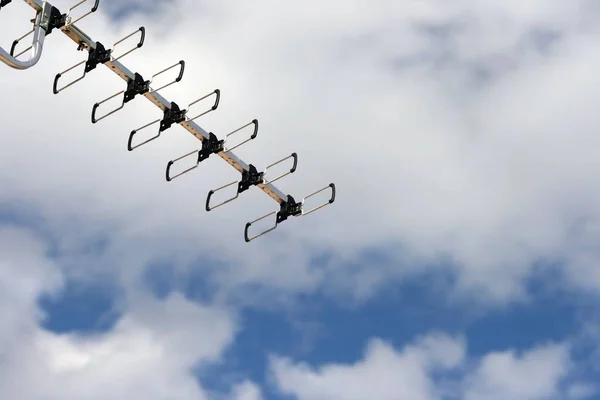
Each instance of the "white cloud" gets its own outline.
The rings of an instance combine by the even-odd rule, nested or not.
[[[244,381],[234,386],[231,396],[231,400],[263,400],[262,392],[259,386],[254,383],[250,381]]]
[[[577,278],[591,272],[597,258],[593,231],[581,230],[572,236],[572,225],[584,219],[593,227],[599,211],[593,171],[599,167],[594,153],[596,114],[592,106],[598,91],[592,82],[600,60],[594,45],[597,7],[587,1],[559,2],[551,9],[539,2],[423,2],[401,3],[383,0],[368,5],[331,2],[317,13],[312,7],[291,7],[269,0],[256,3],[180,1],[151,17],[144,13],[113,25],[101,12],[82,23],[85,31],[107,44],[143,24],[148,30],[147,44],[124,63],[147,76],[182,58],[188,63],[184,81],[164,94],[181,105],[219,86],[224,91],[220,109],[200,123],[220,135],[256,117],[262,122],[258,139],[239,153],[260,167],[295,150],[301,155],[298,172],[280,186],[298,197],[334,180],[338,186],[338,199],[334,206],[306,219],[290,221],[254,245],[242,243],[243,223],[275,208],[271,200],[257,191],[245,192],[241,200],[207,214],[202,207],[207,190],[237,177],[221,160],[211,160],[189,176],[168,184],[162,180],[166,161],[197,146],[197,141],[177,126],[151,145],[128,154],[124,149],[128,132],[159,116],[158,110],[142,99],[128,104],[122,112],[93,126],[88,120],[92,104],[124,87],[120,80],[100,67],[81,83],[55,97],[50,90],[53,75],[83,57],[65,37],[50,36],[40,65],[26,72],[3,69],[2,88],[12,99],[3,112],[2,163],[3,202],[26,204],[40,212],[54,229],[70,226],[75,233],[61,232],[61,246],[79,252],[90,235],[110,231],[107,248],[96,270],[123,260],[136,264],[123,279],[137,279],[148,260],[172,257],[183,267],[195,262],[208,252],[232,262],[214,273],[230,294],[247,282],[285,291],[342,289],[357,296],[371,296],[382,283],[424,270],[422,266],[448,255],[455,262],[460,292],[477,290],[491,300],[505,301],[525,295],[523,283],[532,272],[532,263],[540,258],[565,258],[570,264],[564,272],[573,284],[596,290],[598,279]],[[360,250],[385,243],[403,246],[401,255],[392,252],[392,267],[345,268]],[[311,251],[332,251],[336,257],[326,271],[308,267]],[[3,42],[17,24],[17,17],[2,26]],[[552,40],[543,52],[535,43]],[[27,118],[24,110],[34,110],[35,118]]]
[[[100,12],[80,24],[92,37],[108,45],[143,24],[149,30],[145,47],[123,62],[146,77],[182,58],[188,63],[183,83],[163,94],[181,105],[219,86],[224,93],[219,111],[200,120],[203,126],[221,135],[257,117],[262,127],[257,140],[239,153],[259,167],[297,150],[301,158],[298,172],[280,186],[298,197],[334,180],[339,187],[336,204],[306,219],[289,221],[275,232],[248,246],[242,242],[243,223],[275,208],[272,200],[253,190],[226,208],[207,213],[202,208],[207,191],[237,177],[221,160],[210,160],[189,176],[168,184],[163,178],[165,162],[199,145],[182,128],[174,127],[149,146],[128,154],[124,147],[129,131],[161,116],[145,99],[136,100],[114,117],[94,125],[88,121],[93,103],[123,88],[123,82],[101,67],[81,83],[56,96],[51,93],[53,75],[85,57],[57,32],[48,38],[42,61],[28,72],[2,68],[0,83],[6,98],[0,118],[0,206],[38,214],[44,229],[55,242],[59,267],[51,263],[36,280],[20,276],[7,294],[21,296],[24,315],[35,315],[33,293],[58,289],[64,276],[91,280],[110,273],[131,293],[133,325],[121,326],[121,335],[146,335],[148,310],[136,304],[140,278],[152,262],[169,261],[183,274],[191,269],[211,272],[211,282],[222,297],[251,298],[239,287],[257,282],[274,305],[272,289],[286,297],[296,291],[345,291],[360,298],[375,294],[378,286],[424,270],[443,256],[453,260],[460,294],[476,291],[485,299],[503,302],[525,295],[524,283],[538,258],[565,260],[565,282],[596,291],[600,286],[600,276],[595,272],[600,191],[596,189],[598,115],[594,107],[600,91],[595,83],[600,54],[596,49],[598,7],[588,1],[519,2],[515,1],[441,1],[399,2],[390,0],[317,3],[294,7],[273,0],[217,2],[181,0],[157,15],[138,15],[117,24]],[[6,46],[25,29],[32,12],[19,1],[2,10],[0,41]],[[361,250],[385,244],[403,249],[390,251],[392,262],[376,265],[347,266]],[[66,343],[77,351],[56,368],[85,368],[89,345]],[[323,269],[310,266],[311,256],[320,251],[333,253],[334,261]],[[220,318],[179,301],[179,307],[202,320]],[[230,329],[224,327],[214,352],[189,356],[216,358]],[[549,48],[539,50],[540,32],[557,38]],[[90,249],[90,242],[99,237],[107,240],[103,249]],[[31,336],[60,347],[62,338]],[[160,352],[164,343],[145,339],[153,349]],[[101,340],[122,340],[115,331]],[[424,388],[429,379],[416,369]],[[4,309],[6,320],[20,314]],[[33,331],[35,322],[19,321]],[[160,333],[166,337],[179,334],[177,330]],[[191,362],[182,354],[179,366]],[[215,258],[226,263],[215,268]],[[14,282],[11,275],[0,282]]]
[[[581,384],[576,384],[570,387],[567,394],[567,398],[575,400],[586,399],[590,398],[597,393],[597,386],[592,384],[583,383]]]
[[[134,399],[193,399],[202,400],[211,398],[200,385],[193,373],[193,368],[219,362],[223,352],[233,341],[237,326],[234,312],[215,305],[203,305],[190,302],[177,293],[163,300],[152,299],[129,289],[125,313],[110,332],[86,336],[58,334],[44,330],[40,325],[44,316],[36,303],[38,298],[43,293],[58,294],[65,276],[46,253],[47,247],[43,240],[26,230],[0,227],[0,345],[0,397],[9,399],[99,399],[127,397]],[[243,388],[243,396],[250,396],[249,388]]]
[[[459,294],[480,292],[480,300],[504,302],[527,295],[523,284],[533,271],[532,263],[540,258],[565,260],[561,273],[574,288],[599,289],[597,240],[600,192],[596,186],[599,87],[594,84],[600,63],[596,28],[600,10],[592,1],[458,1],[399,2],[394,0],[308,2],[297,8],[274,0],[216,2],[179,0],[155,15],[140,14],[116,23],[100,10],[80,25],[86,33],[108,45],[144,24],[148,30],[146,45],[123,62],[146,77],[183,58],[188,64],[183,82],[163,94],[181,105],[218,87],[224,93],[220,109],[199,122],[221,136],[256,117],[262,126],[257,140],[238,153],[259,167],[297,150],[301,158],[298,172],[280,185],[298,197],[334,180],[339,188],[336,204],[306,219],[294,220],[249,246],[242,242],[243,223],[277,207],[259,191],[246,192],[239,201],[208,214],[203,210],[206,192],[238,176],[219,159],[211,159],[190,175],[169,184],[164,182],[165,162],[199,145],[182,128],[174,127],[150,145],[130,153],[124,150],[128,132],[160,116],[160,112],[141,98],[110,119],[90,124],[92,104],[123,88],[123,82],[101,67],[91,73],[83,82],[57,96],[50,91],[54,74],[86,57],[58,32],[48,38],[41,62],[28,72],[0,68],[0,83],[5,100],[0,115],[0,208],[35,215],[44,239],[16,227],[0,229],[0,355],[0,398],[87,398],[132,397],[204,399],[209,396],[188,371],[194,364],[217,362],[238,329],[234,311],[219,305],[227,300],[281,304],[273,296],[288,300],[291,292],[320,290],[363,298],[376,294],[379,286],[425,270],[444,256],[454,262]],[[566,346],[535,348],[519,357],[511,352],[486,355],[464,381],[439,389],[432,373],[465,369],[464,342],[436,334],[398,351],[379,339],[371,342],[362,361],[349,365],[329,365],[317,370],[284,358],[274,358],[274,371],[282,388],[305,399],[367,397],[376,389],[389,398],[429,399],[463,384],[464,396],[489,396],[502,385],[504,399],[552,395],[570,371]],[[95,280],[108,276],[126,291],[124,317],[111,332],[91,337],[61,336],[41,330],[37,295],[59,292],[66,279]],[[210,273],[206,280],[217,293],[218,304],[198,305],[176,295],[162,302],[146,296],[140,282],[151,263],[172,263],[183,277],[191,270]],[[14,1],[1,11],[0,42],[6,47],[26,29],[32,10]],[[363,249],[388,245],[390,262],[348,266]],[[263,395],[255,384],[246,380],[229,393],[233,398],[257,400]],[[309,261],[318,252],[331,252],[335,259],[325,267],[314,268]],[[568,389],[571,399],[591,393],[584,384]],[[243,290],[247,283],[259,283],[258,293]],[[54,2],[64,10],[72,1]]]
[[[531,400],[555,398],[560,394],[559,383],[569,375],[571,361],[568,347],[563,345],[552,345],[545,347],[535,348],[520,356],[515,355],[512,351],[488,354],[482,359],[478,368],[469,379],[464,399],[471,400],[484,398],[491,400],[501,399],[508,400],[527,399]]]
[[[350,365],[336,364],[325,365],[316,370],[304,364],[294,364],[289,358],[273,357],[271,364],[274,381],[283,393],[296,395],[299,400],[323,400],[327,399],[354,400],[371,398],[375,397],[382,400],[391,400],[406,399],[423,400],[435,398],[436,393],[435,383],[429,374],[433,372],[452,369],[461,363],[464,356],[464,346],[461,340],[448,337],[444,335],[436,335],[425,338],[414,345],[409,346],[397,353],[390,345],[378,339],[372,340],[365,351],[364,359]]]
[[[37,237],[22,229],[0,225],[0,305],[0,327],[0,359],[6,357],[6,352],[10,351],[15,338],[28,334],[41,320],[36,304],[36,297],[44,292],[50,294],[60,289],[63,283],[63,277],[55,264],[44,256],[47,249],[44,242]]]
[[[372,339],[368,346],[363,359],[351,364],[325,364],[316,368],[281,357],[272,357],[271,370],[275,387],[283,393],[299,400],[321,400],[334,398],[344,400],[375,398],[399,400],[469,399],[504,400],[518,399],[525,400],[586,397],[594,393],[589,385],[574,381],[573,361],[567,344],[553,344],[531,348],[518,357],[513,351],[487,353],[479,359],[467,358],[466,345],[462,340],[438,334],[432,334],[398,350],[379,339]]]

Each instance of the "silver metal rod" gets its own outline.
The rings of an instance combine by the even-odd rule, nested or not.
[[[92,122],[96,123],[97,122],[107,117],[124,108],[125,103],[122,101],[120,106],[118,108],[114,109],[100,118],[95,118],[95,112],[100,105],[125,92],[123,89],[122,91],[118,92],[115,94],[99,102],[94,105],[92,113]]]
[[[187,108],[187,110],[188,114],[191,108],[191,107],[201,101],[214,95],[216,96],[215,102],[211,108],[195,116],[188,119],[190,122],[195,120],[200,117],[209,113],[217,109],[219,104],[220,98],[220,91],[221,90],[217,89],[216,90],[190,103]]]
[[[253,124],[253,122],[250,122],[246,124],[239,128],[238,128],[235,130],[226,135],[226,139],[230,136],[236,133],[249,126]]]
[[[255,223],[273,215],[277,213],[276,211],[275,211],[256,219],[253,221],[247,223],[245,229],[245,238],[246,242],[249,242],[270,232],[276,229],[278,225],[276,221],[274,226],[256,235],[252,236],[253,237],[248,236],[248,231],[251,225]]]
[[[284,158],[272,164],[267,166],[264,170],[265,177],[269,169],[291,158],[295,159],[294,160],[294,163],[291,169],[287,172],[280,175],[275,178],[271,179],[268,179],[264,178],[265,183],[271,183],[271,184],[276,181],[279,180],[288,175],[295,172],[297,165],[298,158],[296,153],[292,153],[291,155]]]
[[[22,51],[16,55],[13,56],[16,58],[17,58],[28,51],[32,49],[33,46],[29,46],[29,47]]]
[[[35,27],[29,31],[22,36],[15,40],[18,42],[20,41],[31,34],[34,33],[35,29]]]
[[[158,76],[178,66],[181,66],[179,77],[169,83],[162,86],[156,89],[151,88],[150,93],[158,92],[159,91],[180,81],[183,74],[184,63],[185,62],[181,61],[173,65],[168,67],[157,73],[152,76],[149,82],[151,84],[157,76]]]
[[[292,155],[291,155],[271,164],[266,167],[265,168],[264,172],[266,173],[266,171],[272,167],[273,167],[292,157]]]
[[[39,0],[35,0],[33,7],[37,12],[34,25],[32,46],[27,50],[31,49],[31,57],[26,61],[21,61],[12,56],[1,47],[0,48],[0,61],[1,61],[13,68],[22,70],[30,68],[38,62],[41,56],[49,19],[52,7],[49,3],[45,2],[38,4]],[[26,2],[31,5],[27,0]],[[29,33],[24,36],[25,38]]]
[[[160,122],[161,118],[156,120],[151,122],[139,128],[132,131],[129,138],[128,143],[128,150],[131,151],[156,139],[161,136],[160,126],[157,134],[150,138],[140,143],[135,146],[132,146],[132,140],[134,135],[140,131],[150,126]]]
[[[69,9],[66,14],[70,16],[70,12],[76,8],[80,5],[88,1],[89,0],[82,0],[80,1],[76,4],[70,8]]]
[[[75,23],[80,21],[84,18],[91,14],[94,11],[90,11],[86,13],[73,21],[70,21],[66,24],[68,25],[75,24]]]
[[[74,24],[79,21],[80,21],[89,15],[96,11],[98,5],[98,1],[96,1],[95,6],[89,11],[83,15],[79,17],[74,20],[72,20],[71,13],[73,10],[82,4],[88,1],[89,0],[82,0],[67,10],[67,21],[66,26]]]
[[[79,66],[86,63],[86,60],[84,60],[67,69],[59,73],[55,79],[54,92],[56,94],[60,93],[63,90],[73,85],[79,81],[85,78],[86,74],[85,69],[83,72],[81,76],[64,86],[60,88],[57,87],[58,83],[58,80],[61,76]]]
[[[316,211],[326,206],[330,205],[330,203],[325,203],[321,205],[313,208],[313,209],[310,210],[305,212],[304,209],[301,214],[303,216],[304,216]]]
[[[233,181],[233,182],[226,184],[218,188],[213,190],[213,192],[216,192],[226,188],[232,185],[237,183],[239,181]]]
[[[223,150],[226,152],[230,152],[235,149],[248,142],[252,140],[252,138],[250,138],[230,148],[227,148]]]
[[[114,43],[113,46],[112,53],[114,54],[115,50],[119,44],[132,37],[139,32],[141,33],[141,40],[136,47],[134,47],[117,57],[112,56],[112,60],[113,62],[118,60],[138,49],[143,45],[143,43],[145,36],[145,28],[141,27],[139,29],[135,31]],[[95,42],[94,44],[94,49],[95,47]]]
[[[199,165],[198,161],[194,166],[190,167],[183,171],[173,176],[170,175],[170,168],[176,163],[181,160],[194,154],[198,154],[198,150],[194,150],[194,151],[188,153],[175,159],[168,162],[166,170],[166,181],[170,181],[185,174],[186,173],[191,171],[199,166]]]
[[[247,139],[236,145],[230,148],[226,148],[225,147],[224,152],[230,152],[235,149],[255,138],[257,136],[258,128],[258,122],[255,118],[254,120],[226,135],[224,142],[225,143],[226,143],[229,137],[234,134],[238,132],[251,125],[255,125],[255,128],[252,135]]]
[[[98,104],[102,104],[107,101],[119,95],[124,93],[125,91],[126,90],[122,90],[114,94],[107,98],[99,102],[98,103]]]
[[[171,161],[176,162],[193,154],[199,152],[196,150],[191,152],[190,152]]]
[[[235,196],[229,198],[211,207],[210,205],[210,201],[213,195],[219,191],[238,183],[238,181],[234,181],[232,182],[224,185],[216,189],[210,191],[207,197],[206,206],[206,211],[210,211],[228,203],[238,198],[239,196],[239,191],[238,193],[236,189],[236,193]]]
[[[326,202],[307,211],[306,211],[302,208],[301,216],[307,215],[322,208],[331,204],[332,204],[335,199],[335,186],[333,183],[329,185],[310,194],[304,197],[301,202],[303,208],[306,200],[328,189],[332,189],[332,195],[329,201]]]
[[[277,213],[278,212],[274,211],[272,212],[267,214],[254,220],[249,223],[252,224],[253,224],[266,218]]]
[[[60,73],[62,75],[68,72],[69,72],[75,68],[87,62],[84,60],[80,62],[69,68],[65,70]]]
[[[139,30],[137,30],[135,31],[121,39],[114,43],[113,48],[117,47],[116,46],[124,41],[129,38],[136,34]]]
[[[139,131],[144,129],[148,127],[161,121],[161,119],[157,119],[157,120],[151,122],[139,128],[135,129],[135,130],[139,132]]]

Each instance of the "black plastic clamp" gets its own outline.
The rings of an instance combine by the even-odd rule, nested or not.
[[[179,106],[175,102],[171,102],[171,107],[165,110],[163,119],[160,124],[160,132],[164,131],[170,128],[174,124],[178,124],[184,121],[186,117],[187,110],[185,109],[181,110]]]
[[[67,13],[62,14],[57,7],[52,6],[48,23],[48,26],[46,30],[46,36],[50,35],[54,29],[59,29],[65,26],[67,21]]]
[[[88,59],[85,65],[85,72],[88,73],[96,68],[98,64],[104,64],[111,60],[111,55],[112,49],[106,49],[101,42],[96,42],[96,47],[89,51]]]
[[[198,164],[208,158],[212,154],[216,154],[224,150],[224,140],[219,140],[213,132],[209,132],[209,138],[202,141],[202,148],[198,152]]]
[[[294,198],[290,195],[287,196],[287,201],[282,202],[280,206],[280,210],[277,214],[276,220],[277,224],[281,223],[291,216],[296,216],[302,213],[302,203],[296,202]]]
[[[134,99],[136,95],[141,95],[148,92],[150,88],[150,81],[143,78],[142,75],[136,72],[133,79],[130,78],[128,81],[127,88],[124,94],[123,102],[126,103]]]
[[[259,172],[253,164],[250,164],[248,170],[244,170],[241,181],[238,184],[238,194],[248,190],[251,186],[255,186],[264,182],[264,172]]]
[[[260,184],[264,182],[263,175],[264,177],[264,172],[259,172],[254,165],[250,164],[249,169],[242,172],[242,178],[239,182],[235,181],[222,186],[216,189],[208,191],[205,208],[207,212],[230,202],[238,198],[240,194],[246,191],[252,186]],[[235,184],[237,183],[237,190],[235,195],[215,205],[211,206],[211,199],[214,194],[222,190]]]

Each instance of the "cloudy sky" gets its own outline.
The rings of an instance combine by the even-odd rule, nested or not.
[[[261,124],[258,138],[235,153],[260,169],[294,151],[299,155],[298,171],[276,184],[298,199],[334,181],[338,194],[335,204],[305,218],[292,218],[275,231],[248,244],[243,241],[244,224],[277,208],[270,198],[254,187],[231,204],[207,213],[203,205],[208,191],[238,178],[238,173],[216,156],[188,175],[168,184],[163,177],[167,161],[197,148],[199,141],[176,125],[154,142],[128,153],[128,132],[162,116],[148,100],[139,97],[116,114],[94,125],[90,121],[91,105],[125,88],[123,81],[102,66],[59,95],[52,94],[53,76],[86,57],[61,32],[48,36],[41,62],[24,72],[0,65],[0,86],[3,95],[0,140],[0,398],[20,400],[138,399],[149,400],[333,400],[571,400],[600,399],[600,257],[599,114],[600,90],[600,6],[596,0],[394,0],[302,2],[223,0],[103,0],[98,11],[77,25],[106,47],[144,25],[147,32],[145,45],[122,61],[128,68],[147,77],[183,59],[187,65],[183,81],[160,93],[183,106],[218,87],[222,93],[220,108],[196,121],[220,137],[257,117]],[[20,0],[0,10],[0,43],[5,49],[28,28],[33,10]],[[53,3],[64,12],[76,1],[57,0]]]

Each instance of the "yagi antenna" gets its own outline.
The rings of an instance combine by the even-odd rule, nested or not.
[[[74,24],[98,10],[100,0],[95,0],[91,9],[75,17],[73,11],[89,0],[80,0],[64,14],[45,0],[22,0],[36,11],[32,29],[14,41],[9,52],[0,47],[0,60],[14,69],[27,69],[37,64],[41,56],[45,38],[57,28],[76,43],[79,51],[87,51],[87,58],[57,74],[54,79],[53,92],[57,94],[83,79],[100,64],[105,66],[126,82],[126,88],[92,105],[91,122],[96,123],[124,108],[125,104],[140,96],[146,97],[162,111],[161,117],[131,132],[126,147],[131,151],[159,138],[162,133],[176,124],[181,126],[202,142],[200,148],[168,162],[166,168],[166,180],[171,181],[197,168],[202,162],[215,153],[240,173],[239,179],[208,192],[205,207],[206,211],[210,211],[237,199],[240,194],[255,186],[267,194],[278,203],[279,209],[246,224],[244,231],[244,239],[249,242],[275,229],[278,225],[292,216],[302,216],[310,214],[334,202],[337,189],[333,183],[308,195],[299,201],[275,187],[275,182],[296,171],[298,163],[298,155],[294,153],[268,165],[261,172],[252,164],[247,164],[232,151],[258,137],[259,124],[257,118],[220,137],[200,127],[195,121],[218,108],[221,95],[219,88],[190,102],[186,108],[164,98],[158,91],[182,81],[186,63],[182,60],[157,72],[147,80],[140,73],[130,71],[119,60],[143,46],[146,32],[144,26],[114,43],[112,48],[107,48],[100,42],[94,41]],[[275,215],[273,227],[251,235],[249,231],[252,224]],[[330,197],[321,204],[310,209],[304,209],[306,200],[323,192],[330,189]],[[193,156],[196,164],[174,175],[171,171],[172,167],[180,161]],[[98,116],[98,110],[105,102],[122,95],[121,105]],[[236,194],[215,204],[212,195],[235,185]],[[158,123],[154,136],[144,139],[133,139],[142,131]],[[159,87],[152,87],[155,78],[164,74],[173,74],[173,79]],[[274,166],[290,164],[289,169],[271,178],[270,171]],[[83,65],[80,75],[64,84],[62,78]],[[29,35],[33,35],[31,45],[18,53],[17,46]],[[0,0],[0,19],[5,13],[1,10],[13,0]],[[139,35],[136,43],[125,47],[124,42]],[[211,103],[197,111],[198,103],[204,103],[210,99]],[[244,138],[230,145],[230,138]],[[23,60],[19,58],[29,51],[29,58]]]

